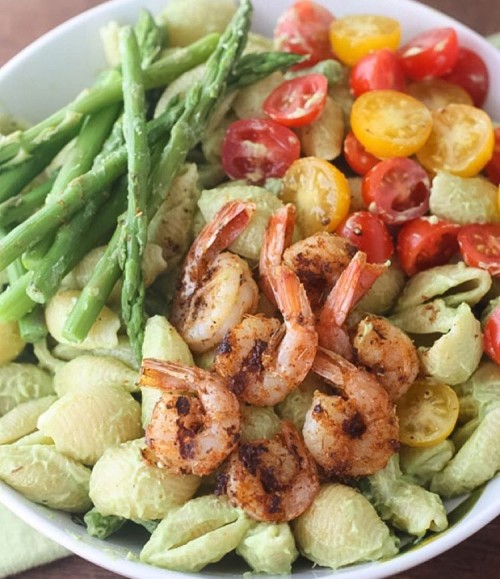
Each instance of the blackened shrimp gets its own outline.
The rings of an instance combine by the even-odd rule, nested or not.
[[[358,251],[340,275],[337,281],[328,295],[318,315],[317,328],[320,346],[338,353],[349,360],[353,358],[350,340],[347,330],[344,326],[349,313],[373,284],[387,269],[387,264],[379,264],[367,263],[366,255],[363,251]]]
[[[311,367],[316,353],[317,343],[317,335],[314,325],[314,317],[303,288],[295,274],[283,265],[274,268],[270,277],[275,298],[284,319],[283,325],[278,319],[261,316],[245,316],[243,320],[227,333],[218,349],[215,361],[215,370],[228,381],[230,387],[240,400],[258,406],[272,406],[280,402],[304,380]]]
[[[324,232],[320,232],[293,244],[283,252],[283,263],[292,269],[298,276],[305,288],[312,307],[315,312],[320,309],[329,293],[357,251],[355,246],[348,240],[337,235]]]
[[[246,227],[255,209],[254,204],[234,200],[224,205],[211,222],[206,225],[196,239],[186,257],[181,274],[179,284],[172,305],[171,320],[192,350],[196,352],[204,352],[216,346],[231,327],[240,321],[245,313],[255,312],[258,301],[258,289],[247,263],[237,255],[224,251]]]
[[[275,212],[270,218],[265,234],[262,250],[260,256],[259,270],[260,278],[260,286],[267,299],[275,304],[275,298],[269,277],[274,267],[281,265],[284,251],[291,243],[295,225],[296,213],[295,205],[287,204],[281,209]]]
[[[369,315],[359,322],[353,344],[359,362],[373,373],[388,392],[392,401],[396,401],[407,391],[418,375],[419,369],[419,361],[416,348],[411,339],[400,329],[392,324],[385,318]]]
[[[346,478],[370,475],[385,467],[389,459],[399,449],[399,433],[398,422],[394,407],[387,392],[374,376],[365,370],[358,368],[335,353],[319,348],[312,370],[334,387],[331,395],[316,391],[310,408],[306,414],[303,432],[306,445],[327,476]]]
[[[280,431],[271,439],[261,439],[242,444],[229,458],[225,472],[222,476],[223,486],[231,503],[243,509],[249,517],[259,521],[276,522],[285,522],[296,518],[310,506],[319,491],[319,484],[316,466],[313,458],[305,446],[300,434],[291,423],[283,421]]]
[[[145,438],[147,447],[143,457],[151,464],[164,466],[178,474],[193,474],[201,476],[209,474],[219,467],[236,446],[239,440],[241,424],[239,402],[220,376],[198,368],[175,363],[145,358],[141,370],[140,385],[162,389],[162,396],[155,405],[150,423],[147,425]]]
[[[286,266],[278,265],[274,258],[276,246],[280,246],[285,230],[282,217],[290,214],[288,205],[272,216],[267,227],[262,249],[261,268],[264,271],[266,282],[283,317],[283,325],[278,319],[261,316],[245,316],[243,320],[227,333],[219,347],[215,362],[215,370],[228,380],[231,388],[242,401],[258,406],[271,406],[280,402],[296,387],[302,382],[309,371],[315,357],[318,340],[315,328],[315,320],[305,291],[296,274]]]

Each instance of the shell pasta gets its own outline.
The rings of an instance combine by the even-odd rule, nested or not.
[[[421,56],[419,35],[403,46],[401,23],[383,14],[335,14],[316,1],[290,2],[268,38],[252,33],[252,0],[169,0],[159,16],[142,10],[133,24],[109,22],[101,32],[108,69],[70,105],[38,124],[0,136],[0,346],[0,479],[35,503],[76,515],[94,541],[130,535],[141,542],[137,562],[178,572],[219,574],[226,561],[238,560],[245,573],[293,575],[300,566],[338,568],[389,559],[448,529],[457,497],[477,492],[500,471],[500,213],[494,121],[460,85],[442,79],[457,65],[446,41]],[[461,47],[460,35],[452,27],[430,31],[441,36]]]

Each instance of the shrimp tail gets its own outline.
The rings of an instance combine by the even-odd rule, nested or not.
[[[340,355],[338,353],[319,347],[311,369],[317,374],[329,382],[337,386],[342,387],[349,372],[356,372],[356,367]]]
[[[268,299],[274,303],[275,299],[270,280],[271,270],[276,266],[280,265],[284,251],[291,245],[295,225],[296,213],[295,205],[288,204],[271,215],[266,230],[260,257],[259,269],[260,275],[260,285],[262,290]]]
[[[296,319],[300,322],[305,323],[310,321],[314,322],[314,316],[307,296],[305,290],[298,277],[291,269],[286,266],[277,266],[273,271],[270,281],[272,290],[279,309],[282,313],[285,320]]]
[[[320,315],[320,324],[326,328],[330,323],[339,326],[343,325],[349,313],[354,307],[359,300],[363,297],[373,284],[387,269],[388,264],[379,264],[367,263],[367,257],[364,252],[358,251],[340,276],[337,282],[331,291],[326,300]]]
[[[195,292],[201,279],[215,256],[229,247],[247,226],[256,209],[255,203],[235,200],[224,205],[215,216],[202,230],[193,243],[186,257],[184,269],[181,275],[181,283],[174,299],[172,310],[174,318],[177,310],[181,310],[179,301],[183,302],[189,299]],[[179,320],[173,319],[174,324]]]
[[[204,371],[198,368],[194,368],[173,362],[149,358],[143,360],[140,372],[139,383],[140,386],[150,387],[160,389],[165,391],[172,390],[186,390],[186,383],[194,385]]]

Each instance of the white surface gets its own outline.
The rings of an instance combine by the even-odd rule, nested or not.
[[[33,44],[8,63],[0,72],[0,106],[14,115],[33,121],[40,120],[73,98],[83,88],[91,84],[96,74],[104,65],[98,31],[100,26],[113,19],[123,23],[133,22],[141,6],[145,6],[156,12],[165,5],[165,0],[113,0],[69,21]],[[185,574],[153,568],[127,559],[129,551],[137,555],[142,545],[138,536],[120,535],[118,539],[113,537],[104,542],[89,537],[81,526],[76,525],[67,515],[33,504],[0,482],[0,501],[33,527],[85,559],[122,575],[139,579],[163,579],[177,577],[236,577],[248,569],[235,559],[197,574]],[[490,482],[478,502],[462,521],[416,550],[400,555],[389,561],[359,565],[334,572],[320,568],[312,569],[307,562],[297,567],[294,577],[304,579],[335,576],[341,579],[373,579],[388,576],[419,564],[443,552],[467,538],[500,514],[500,478]],[[395,17],[402,22],[405,39],[426,28],[451,25],[457,29],[461,43],[480,52],[487,63],[491,77],[490,95],[485,107],[495,120],[500,120],[500,53],[479,36],[450,18],[418,3],[407,0],[318,0],[338,16],[354,12],[380,13]],[[254,30],[270,35],[277,17],[290,2],[286,0],[255,0]]]

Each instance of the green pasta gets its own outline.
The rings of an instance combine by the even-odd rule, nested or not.
[[[295,539],[288,523],[275,524],[258,522],[249,529],[236,549],[236,553],[241,556],[256,573],[267,573],[275,575],[292,574],[292,565],[299,554],[295,544]]]
[[[197,572],[210,563],[216,562],[239,545],[252,523],[240,510],[230,506],[226,498],[207,495],[192,500],[169,512],[165,518],[158,526],[142,550],[140,556],[141,561],[157,566],[173,570],[189,572]]]
[[[500,435],[500,405],[497,404],[487,413],[468,439],[458,451],[442,472],[437,473],[432,479],[430,489],[444,497],[448,498],[461,495],[474,489],[492,478],[500,469],[500,446],[498,442]]]
[[[231,251],[243,257],[253,260],[258,260],[260,253],[264,233],[270,215],[284,205],[275,195],[261,187],[245,185],[227,185],[223,187],[203,191],[198,202],[198,205],[205,220],[210,221],[224,204],[233,200],[239,200],[253,202],[257,205],[256,211],[245,230],[239,235],[237,240],[230,247]]]
[[[44,413],[52,404],[56,400],[56,396],[47,396],[23,402],[5,414],[0,419],[0,445],[14,442],[18,440],[22,437],[35,431],[37,426],[37,421],[40,415]]]
[[[399,465],[399,460],[396,454],[390,460],[386,467],[361,482],[361,488],[363,492],[374,506],[383,520],[388,521],[396,528],[414,536],[421,537],[428,531],[440,532],[447,528],[448,524],[445,508],[440,497],[403,478]]]
[[[92,504],[88,495],[89,482],[91,471],[80,463],[57,451],[54,446],[37,444],[33,445],[6,445],[0,446],[0,479],[32,501],[52,508],[74,513],[81,513],[90,509]],[[53,489],[58,489],[56,494]]]
[[[54,440],[57,450],[85,464],[94,465],[106,449],[121,442],[138,438],[143,434],[140,422],[140,406],[129,393],[119,386],[88,384],[76,390],[70,390],[56,401],[38,420],[38,427],[41,432]]]
[[[96,387],[115,386],[119,386],[130,392],[136,392],[140,390],[137,385],[138,373],[122,362],[110,356],[102,356],[82,354],[57,369],[54,376],[54,387],[56,392],[60,396],[71,390],[85,389],[89,384]]]
[[[315,563],[336,569],[351,564],[364,561],[372,561],[393,556],[398,552],[398,540],[392,536],[388,527],[383,523],[370,503],[363,495],[351,487],[339,484],[327,484],[322,487],[314,502],[292,525],[299,550],[306,557]]]
[[[90,496],[99,513],[105,516],[118,516],[126,519],[150,521],[163,518],[173,509],[191,499],[200,484],[200,479],[192,475],[176,475],[165,469],[159,469],[146,463],[142,457],[141,450],[145,448],[144,439],[138,439],[108,448],[94,466],[90,482]]]

